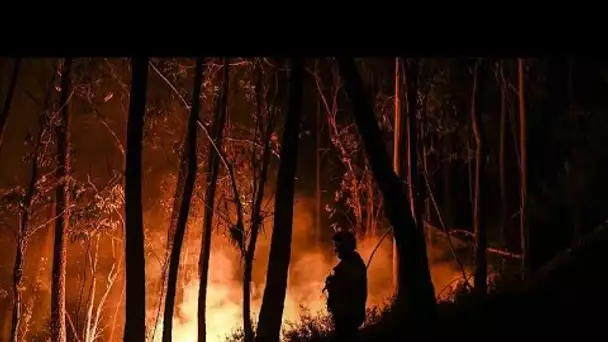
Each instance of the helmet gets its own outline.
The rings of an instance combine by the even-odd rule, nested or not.
[[[356,249],[356,240],[355,236],[351,231],[347,230],[339,230],[334,234],[332,239],[335,244],[341,247],[342,247],[354,250]]]

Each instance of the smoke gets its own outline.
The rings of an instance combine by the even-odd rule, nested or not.
[[[325,278],[337,261],[328,242],[317,245],[311,238],[314,227],[314,204],[305,198],[298,198],[295,205],[293,229],[292,251],[284,313],[284,321],[297,321],[306,310],[314,314],[326,314],[325,299],[322,293]],[[218,228],[214,234],[211,254],[207,298],[207,329],[209,342],[224,341],[225,337],[242,328],[242,265],[239,252],[229,240],[222,230]],[[369,236],[358,240],[358,251],[367,264],[374,249],[378,247],[368,267],[368,307],[384,304],[392,294],[392,242],[389,235],[380,243],[381,236]],[[178,299],[174,323],[173,340],[186,342],[196,341],[199,281],[196,272],[190,277],[183,276],[184,272],[180,271],[179,287],[183,294]],[[262,299],[269,253],[271,229],[265,229],[259,238],[254,262],[252,292],[252,319],[256,322]],[[441,242],[429,248],[429,257],[433,281],[437,292],[461,276],[453,262],[445,258],[447,248]],[[182,259],[182,269],[196,269],[200,247],[200,231],[197,238],[193,232],[186,240],[187,250]],[[159,341],[162,334],[162,318],[158,323],[154,340]],[[148,296],[157,296],[152,291]]]

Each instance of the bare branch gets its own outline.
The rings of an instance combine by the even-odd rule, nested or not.
[[[61,216],[67,211],[75,207],[75,206],[76,205],[72,204],[67,207],[60,213],[56,215],[42,224],[32,229],[28,229],[27,235],[25,236],[30,237],[34,234],[40,229],[51,223]]]

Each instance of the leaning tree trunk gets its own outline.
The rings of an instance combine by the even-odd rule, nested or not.
[[[61,95],[59,104],[60,122],[56,130],[57,142],[57,160],[58,164],[57,177],[58,181],[55,198],[55,213],[57,217],[55,223],[55,235],[53,253],[51,307],[51,341],[56,342],[67,342],[67,337],[65,304],[66,306],[66,276],[67,254],[67,231],[69,227],[70,212],[69,207],[70,203],[70,163],[69,130],[70,118],[69,107],[69,98],[71,94],[71,82],[70,78],[72,59],[66,58],[63,65],[61,85]]]
[[[259,180],[253,180],[259,182],[256,190],[251,218],[250,235],[249,241],[245,255],[244,268],[243,293],[243,312],[244,338],[245,342],[252,342],[254,339],[254,335],[251,317],[251,288],[253,265],[257,240],[262,221],[261,212],[270,161],[271,152],[270,147],[271,136],[273,131],[276,115],[274,115],[274,104],[273,102],[273,115],[267,105],[267,123],[263,139],[262,163],[259,178]],[[261,81],[261,69],[257,76],[256,93],[258,106],[258,117],[261,121],[262,113],[262,109],[260,92],[262,88]]]
[[[125,174],[125,231],[126,293],[126,302],[125,323],[123,339],[126,342],[143,342],[146,338],[145,316],[146,312],[145,297],[146,293],[145,270],[144,233],[142,206],[142,146],[148,75],[148,58],[133,58],[131,63],[132,73],[132,79],[128,120],[127,127],[127,142]]]
[[[257,341],[279,342],[280,334],[286,293],[288,272],[291,254],[292,231],[294,204],[294,184],[297,166],[299,131],[301,120],[302,98],[302,84],[304,65],[303,59],[295,58],[292,62],[289,84],[289,107],[285,114],[285,128],[283,133],[281,149],[281,160],[278,172],[275,199],[275,210],[266,281],[257,330]]]
[[[3,136],[5,129],[6,124],[10,110],[18,78],[22,60],[21,58],[17,58],[15,62],[8,89],[7,94],[2,109],[0,113],[0,151],[3,143]]]
[[[202,245],[199,262],[200,266],[200,279],[198,303],[198,341],[202,342],[206,341],[206,301],[209,270],[209,263],[211,248],[212,228],[217,179],[219,174],[220,158],[219,152],[222,148],[222,137],[226,120],[227,106],[227,100],[229,85],[229,67],[228,60],[224,59],[223,68],[224,66],[223,85],[219,104],[216,107],[216,111],[212,129],[213,139],[210,143],[207,164],[208,175],[206,192],[205,197],[205,204],[203,234]]]
[[[406,310],[412,314],[410,318],[421,323],[427,323],[435,318],[435,295],[430,273],[423,232],[417,229],[411,213],[402,209],[409,206],[407,194],[397,175],[393,170],[376,120],[372,103],[369,94],[364,87],[363,81],[353,59],[339,58],[338,61],[347,94],[351,100],[353,113],[358,130],[363,140],[372,171],[382,193],[386,215],[393,227],[399,260],[399,285],[396,301],[396,310]]]
[[[473,83],[470,115],[473,134],[473,138],[475,143],[475,165],[473,185],[473,222],[475,246],[475,262],[474,289],[477,294],[484,295],[487,293],[487,257],[486,253],[487,247],[486,226],[485,222],[481,222],[480,208],[482,197],[480,190],[481,182],[482,166],[485,160],[485,153],[486,145],[482,136],[482,123],[480,110],[481,108],[482,98],[479,93],[483,88],[481,84],[485,78],[483,60],[480,59],[475,62],[473,69]]]
[[[203,71],[203,58],[197,58],[196,63],[193,90],[193,97],[191,110],[188,125],[188,130],[186,140],[186,150],[182,154],[178,178],[185,180],[177,184],[183,183],[183,187],[176,188],[175,199],[180,205],[173,209],[178,208],[176,227],[170,227],[175,233],[170,258],[169,270],[164,312],[163,319],[163,333],[162,338],[163,342],[168,342],[172,341],[173,318],[177,286],[177,282],[181,252],[189,214],[191,200],[196,176],[197,160],[196,148],[197,138],[197,123],[199,115],[200,99]]]
[[[521,183],[520,193],[521,197],[520,220],[521,247],[522,273],[522,278],[527,280],[530,271],[529,234],[528,228],[526,225],[526,216],[527,186],[527,144],[526,115],[525,98],[524,75],[524,61],[522,58],[518,58],[518,84],[519,106],[520,135]]]

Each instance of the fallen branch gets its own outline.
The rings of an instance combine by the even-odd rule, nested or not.
[[[424,222],[428,227],[442,234],[451,235],[458,234],[462,234],[473,238],[473,233],[468,231],[459,229],[459,230],[453,229],[455,230],[449,230],[449,234],[439,228],[434,226],[428,222]],[[499,248],[490,247],[486,249],[487,252],[507,257],[515,259],[521,259],[521,255],[507,251],[499,249]],[[471,242],[470,241],[460,240],[470,246]]]
[[[487,248],[486,251],[490,253],[496,254],[507,257],[515,259],[521,259],[521,255],[502,250],[495,248]]]

